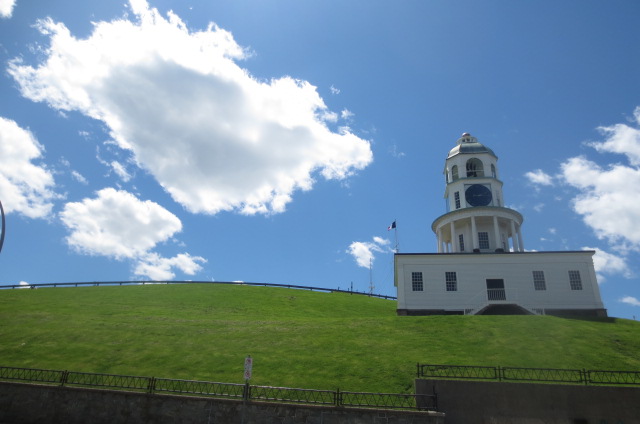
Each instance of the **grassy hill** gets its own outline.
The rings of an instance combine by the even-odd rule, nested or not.
[[[541,316],[459,316],[399,317],[395,315],[396,302],[358,295],[314,292],[281,288],[222,285],[188,284],[65,288],[41,288],[37,290],[0,290],[0,366],[9,366],[242,383],[244,357],[250,353],[254,359],[253,384],[307,388],[394,392],[411,392],[416,363],[628,370],[640,370],[640,322],[619,319],[581,320]]]

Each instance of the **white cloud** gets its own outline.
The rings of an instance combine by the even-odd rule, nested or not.
[[[307,82],[285,77],[260,82],[235,63],[248,56],[228,32],[211,24],[206,30],[191,32],[177,15],[170,12],[166,18],[142,0],[129,3],[137,21],[123,20],[96,23],[90,38],[75,39],[64,24],[47,19],[39,23],[40,32],[51,37],[46,60],[37,67],[27,66],[18,58],[9,63],[9,72],[18,83],[24,96],[34,101],[42,101],[59,110],[76,110],[104,122],[120,147],[132,152],[134,162],[152,174],[174,199],[190,211],[213,214],[225,210],[236,210],[246,214],[283,212],[296,190],[312,189],[316,172],[326,179],[343,179],[372,162],[370,144],[346,129],[334,133],[325,124],[326,119],[336,117],[327,108],[314,86]]]
[[[540,212],[544,209],[545,205],[544,203],[539,203],[535,205],[534,204],[533,208],[536,212]]]
[[[525,173],[525,176],[531,183],[539,185],[549,186],[553,185],[553,177],[547,174],[540,169],[536,170]]]
[[[593,229],[599,238],[606,239],[612,244],[625,244],[625,248],[640,249],[640,209],[637,205],[640,194],[640,130],[623,124],[617,124],[612,126],[598,128],[607,137],[605,141],[588,143],[600,152],[621,153],[628,159],[629,164],[619,163],[603,166],[582,156],[570,158],[561,165],[562,178],[570,185],[578,189],[580,193],[573,200],[573,209],[583,217],[584,222]],[[640,125],[640,107],[634,110],[635,122]]]
[[[398,148],[396,144],[393,144],[389,149],[390,154],[394,157],[397,158],[401,158],[405,156],[406,156],[404,152],[399,151]]]
[[[640,195],[640,169],[618,164],[605,168],[583,157],[574,157],[566,161],[562,166],[563,176],[566,182],[581,191],[573,200],[573,209],[582,216],[585,223],[593,229],[598,237],[608,239],[611,243],[615,243],[619,240],[625,240],[640,248],[640,209],[636,206]]]
[[[71,173],[72,177],[81,184],[88,185],[88,182],[84,176],[78,172],[74,170],[72,170]]]
[[[177,217],[156,203],[149,201],[142,201],[126,191],[118,191],[112,188],[107,188],[98,192],[96,198],[73,203],[67,203],[60,215],[63,223],[70,232],[66,240],[73,249],[83,254],[111,257],[119,260],[132,259],[135,275],[160,280],[168,280],[176,277],[172,269],[177,269],[191,276],[202,269],[200,263],[207,262],[204,258],[186,253],[181,253],[172,258],[165,258],[152,251],[158,244],[166,241],[182,229],[182,224]]]
[[[583,247],[582,250],[593,250],[596,252],[593,257],[594,266],[595,270],[598,275],[598,282],[603,282],[606,278],[603,274],[612,275],[620,274],[627,278],[632,278],[632,273],[627,263],[625,258],[605,251],[601,249],[592,247]]]
[[[53,206],[52,201],[57,195],[52,191],[54,184],[52,173],[42,166],[35,165],[31,162],[41,158],[43,149],[31,132],[20,127],[15,121],[0,117],[0,198],[6,213],[15,212],[22,214],[30,218],[44,218],[50,214]]]
[[[351,119],[355,116],[353,112],[352,112],[347,109],[343,109],[340,114],[341,118],[346,120],[350,120]]]
[[[111,161],[110,165],[113,170],[124,182],[128,182],[131,178],[130,174],[127,171],[124,165],[123,165],[119,162],[115,161]]]
[[[620,302],[628,304],[634,306],[640,306],[640,300],[637,299],[637,298],[630,296],[625,296],[619,300]]]
[[[3,18],[10,18],[12,15],[13,9],[15,5],[16,1],[17,0],[0,0],[0,17]]]
[[[340,89],[336,88],[336,87],[332,85],[331,84],[330,89],[331,94],[335,95],[340,94]]]
[[[388,240],[378,237],[373,237],[373,242],[352,242],[347,251],[347,252],[353,256],[358,266],[368,268],[375,259],[374,252],[383,253],[391,251],[386,247],[389,244]]]
[[[97,192],[97,197],[92,199],[87,198],[80,202],[67,203],[60,215],[62,221],[71,234],[66,238],[68,245],[81,253],[112,257],[117,259],[142,257],[159,243],[167,240],[182,229],[182,224],[177,217],[156,203],[149,201],[142,201],[126,191],[118,191],[112,188],[107,188]]]
[[[207,262],[203,257],[193,257],[188,254],[179,254],[172,258],[164,258],[155,253],[151,253],[142,257],[137,264],[133,273],[139,276],[147,276],[153,280],[170,280],[174,278],[175,274],[171,268],[177,268],[186,274],[192,275],[201,270],[202,268],[199,262]]]
[[[589,143],[589,145],[601,152],[606,152],[617,153],[626,155],[633,166],[640,166],[640,129],[630,127],[624,124],[617,124],[612,126],[600,127],[597,129],[608,139],[604,142]],[[640,126],[640,105],[634,109],[634,123]]]

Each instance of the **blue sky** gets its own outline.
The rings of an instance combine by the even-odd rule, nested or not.
[[[526,249],[542,251],[593,249],[603,301],[611,316],[640,318],[640,85],[640,35],[637,30],[640,5],[637,1],[346,1],[172,1],[86,2],[0,0],[0,197],[7,215],[7,233],[0,259],[0,284],[140,280],[244,281],[369,290],[371,261],[375,292],[394,295],[392,265],[394,234],[386,229],[395,219],[400,252],[436,252],[431,222],[445,212],[443,166],[446,155],[462,132],[469,132],[498,154],[506,204],[524,214],[523,236]]]

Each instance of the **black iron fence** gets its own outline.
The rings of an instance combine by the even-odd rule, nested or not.
[[[525,368],[517,367],[499,367],[448,365],[421,364],[417,363],[417,378],[465,379],[508,381],[522,381],[552,383],[566,383],[592,385],[640,385],[640,371],[608,371],[602,370],[568,369]]]
[[[226,383],[117,375],[50,370],[7,367],[0,367],[0,380],[27,383],[54,384],[59,386],[91,388],[102,388],[160,394],[192,395],[219,398],[228,398],[249,401],[272,402],[292,404],[319,405],[342,407],[387,409],[413,409],[437,411],[437,395],[394,394],[357,392],[318,390]]]
[[[289,284],[261,283],[237,281],[232,282],[216,281],[153,281],[147,280],[145,281],[121,281],[99,282],[68,282],[46,283],[24,284],[0,285],[0,289],[33,289],[49,287],[71,287],[94,286],[112,286],[135,285],[179,284],[211,284],[234,285],[260,286],[267,287],[275,287],[304,290],[335,293],[342,293],[353,294],[392,300],[398,299],[394,296],[355,291],[350,290],[326,288]]]

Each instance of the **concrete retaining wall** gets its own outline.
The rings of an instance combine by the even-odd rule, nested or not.
[[[446,414],[446,424],[640,424],[640,388],[633,387],[585,386],[570,385],[439,380],[416,380],[416,393],[432,394],[434,389],[438,396],[438,409]]]
[[[259,424],[283,423],[294,424],[376,424],[380,423],[397,424],[444,424],[444,414],[429,412],[378,410],[292,405],[224,400],[197,397],[162,395],[25,384],[0,382],[0,424],[58,423],[75,424],[162,424],[168,423],[177,424],[240,424],[244,423]]]

